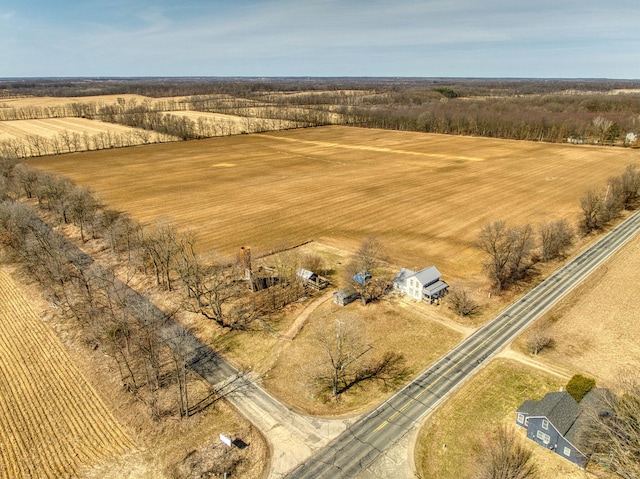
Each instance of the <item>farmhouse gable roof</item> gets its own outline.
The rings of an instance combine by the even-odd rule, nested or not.
[[[582,433],[588,420],[588,415],[583,413],[587,410],[597,413],[598,416],[610,415],[614,414],[609,405],[615,397],[610,389],[602,388],[592,388],[583,398],[579,404],[580,412],[575,421],[564,436],[570,442],[578,447],[582,446]]]
[[[569,393],[562,391],[563,392],[550,393],[545,396],[540,402],[536,416],[544,416],[554,425],[560,434],[564,435],[574,423],[578,416],[580,411],[579,405]]]
[[[435,266],[431,266],[422,270],[421,270],[412,276],[419,281],[423,286],[427,286],[440,280],[441,274]]]
[[[589,416],[588,411],[595,411],[598,415],[613,414],[607,406],[613,394],[610,390],[601,388],[594,388],[585,395],[581,402],[577,403],[571,395],[565,391],[548,393],[540,400],[525,400],[517,410],[518,416],[523,414],[530,419],[539,418],[545,419],[552,425],[568,446],[576,448],[578,453],[585,457],[580,450],[583,446],[582,435]],[[536,440],[536,423],[531,421],[527,422],[519,418],[519,424],[528,429],[527,437]],[[569,459],[584,468],[582,460]],[[562,452],[555,451],[560,455],[569,456],[562,448]],[[570,457],[574,457],[572,452]],[[541,426],[546,429],[545,425]]]
[[[406,268],[401,268],[399,272],[396,276],[393,281],[396,284],[401,285],[405,285],[408,278],[412,277],[416,273],[414,271]]]

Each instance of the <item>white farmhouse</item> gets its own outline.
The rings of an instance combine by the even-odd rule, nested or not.
[[[441,274],[434,265],[416,272],[403,267],[393,281],[393,288],[405,294],[418,301],[426,299],[430,301],[434,301],[445,295],[448,288],[448,284],[440,279]]]

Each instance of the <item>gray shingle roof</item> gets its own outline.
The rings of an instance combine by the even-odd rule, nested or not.
[[[530,417],[546,417],[563,436],[576,447],[580,448],[581,444],[580,437],[581,431],[588,418],[587,410],[595,408],[598,413],[607,409],[605,398],[612,394],[610,390],[603,388],[593,388],[582,400],[579,405],[567,391],[547,393],[541,400],[525,400],[516,412],[526,413]]]
[[[580,409],[578,404],[569,393],[563,392],[550,411],[546,415],[549,420],[556,428],[560,434],[565,435],[574,423],[578,416]],[[543,407],[541,403],[541,408]]]
[[[567,440],[580,449],[583,445],[581,436],[585,426],[589,421],[589,417],[591,413],[598,414],[614,414],[609,406],[614,398],[612,393],[609,389],[603,388],[592,388],[584,397],[579,404],[580,412],[574,423],[564,436]]]
[[[441,274],[435,266],[432,266],[415,273],[414,277],[423,285],[427,285],[440,280]]]
[[[567,391],[561,391],[559,392],[552,392],[545,395],[541,400],[537,401],[527,400],[518,408],[518,412],[524,412],[528,413],[529,417],[546,417],[554,426],[560,434],[564,435],[573,424],[578,416],[579,410],[579,405]]]
[[[518,408],[516,412],[519,412],[527,414],[530,416],[536,416],[537,411],[537,407],[540,401],[536,400],[525,400],[522,405]]]

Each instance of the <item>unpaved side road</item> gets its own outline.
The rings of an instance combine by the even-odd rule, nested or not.
[[[348,428],[354,419],[320,419],[295,413],[271,396],[257,384],[258,378],[245,374],[237,369],[178,323],[172,320],[156,322],[170,328],[182,328],[189,339],[190,349],[186,354],[188,366],[217,389],[252,423],[261,431],[270,443],[272,462],[267,476],[274,479],[283,477],[296,466],[309,458],[312,454]],[[89,277],[102,278],[113,277],[113,275],[82,250],[62,235],[56,232],[45,221],[39,221],[38,228],[49,231],[54,235],[58,235],[64,245],[65,255],[70,262]],[[135,315],[137,311],[142,315],[166,319],[165,313],[144,296],[125,283],[113,278],[112,284]]]

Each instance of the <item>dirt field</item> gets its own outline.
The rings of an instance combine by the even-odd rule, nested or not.
[[[98,396],[69,358],[57,337],[34,312],[9,277],[0,271],[0,384],[0,478],[54,478],[75,476],[80,468],[100,463],[133,450],[133,443],[129,436],[116,421]]]
[[[103,132],[119,133],[135,135],[137,129],[117,124],[107,123],[95,120],[91,120],[80,118],[55,118],[51,119],[24,120],[4,121],[0,121],[0,141],[15,139],[25,139],[30,136],[35,135],[46,138],[51,138],[61,135],[66,131],[70,134],[76,133],[82,135],[86,134],[91,136],[99,134]]]
[[[621,250],[547,316],[554,318],[548,330],[556,343],[554,348],[542,351],[537,359],[543,364],[548,363],[561,365],[577,373],[585,374],[596,378],[602,387],[612,386],[618,374],[625,370],[637,371],[640,364],[640,297],[635,294],[640,277],[640,237],[636,236]],[[521,350],[527,349],[523,337],[517,344]]]
[[[202,134],[207,133],[208,137],[234,135],[269,130],[279,130],[291,128],[295,128],[297,125],[294,121],[278,120],[256,117],[245,117],[216,113],[210,113],[195,111],[170,111],[165,113],[170,115],[187,118],[196,123],[198,130]]]
[[[73,103],[86,103],[109,104],[113,104],[117,103],[120,97],[128,101],[136,100],[138,103],[151,98],[145,96],[132,94],[115,94],[113,95],[82,96],[80,97],[32,97],[6,98],[0,99],[0,108],[11,108],[40,107],[40,108],[64,106]]]
[[[500,219],[513,223],[536,222],[562,217],[577,220],[580,198],[587,189],[604,186],[607,176],[620,173],[628,164],[640,160],[638,151],[619,148],[606,148],[436,135],[334,126],[182,143],[156,145],[113,151],[103,151],[28,160],[32,165],[66,175],[97,190],[110,206],[128,211],[144,222],[152,222],[161,215],[197,232],[201,247],[232,255],[241,245],[250,245],[257,254],[280,244],[295,244],[310,238],[351,251],[368,235],[378,235],[387,246],[391,262],[411,268],[436,264],[446,280],[457,278],[484,284],[481,268],[482,256],[473,243],[483,223]]]

